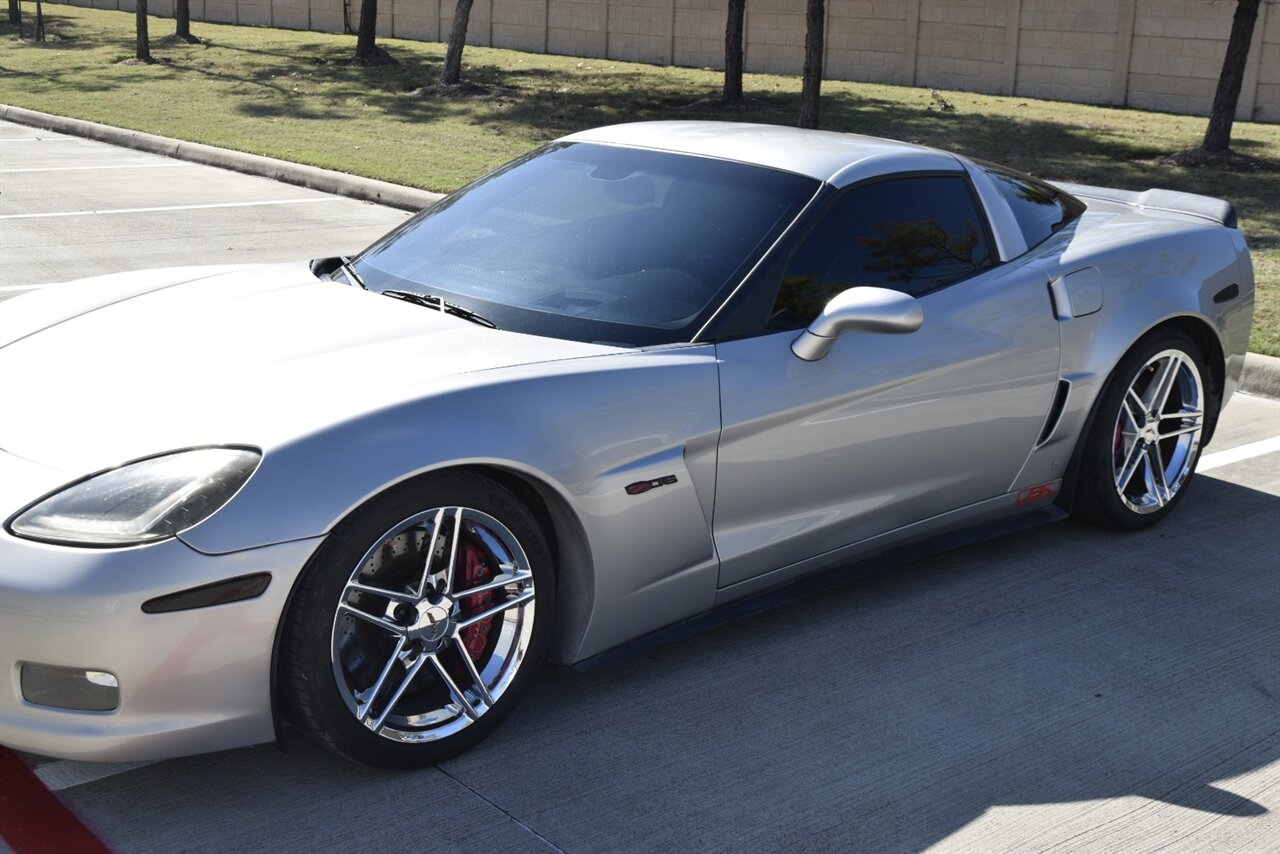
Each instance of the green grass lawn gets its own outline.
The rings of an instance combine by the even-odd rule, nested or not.
[[[431,87],[443,56],[443,44],[387,39],[381,42],[400,63],[394,66],[356,67],[340,63],[354,51],[354,36],[193,23],[204,44],[188,45],[154,37],[173,32],[171,20],[152,19],[154,65],[132,64],[133,14],[61,6],[45,6],[50,41],[42,45],[20,42],[9,25],[0,26],[0,102],[300,162],[444,192],[547,140],[578,129],[636,119],[713,118],[794,124],[798,106],[799,78],[748,74],[745,105],[732,109],[706,99],[719,93],[719,72],[467,47],[463,77],[478,85],[461,94],[439,95]],[[831,82],[823,84],[822,127],[925,143],[1021,168],[1043,177],[1140,190],[1158,186],[1226,198],[1235,202],[1254,253],[1260,292],[1251,349],[1280,356],[1280,171],[1247,174],[1160,165],[1160,156],[1196,145],[1205,130],[1202,118],[1009,97],[855,83]],[[1280,161],[1280,125],[1236,123],[1233,147],[1242,153]],[[954,106],[954,111],[939,110],[940,98]]]

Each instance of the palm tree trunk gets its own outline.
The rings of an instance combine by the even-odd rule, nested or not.
[[[805,51],[802,84],[801,105],[798,125],[803,128],[817,128],[819,123],[819,99],[823,68],[824,26],[824,0],[807,0]]]
[[[1238,0],[1222,69],[1203,144],[1205,151],[1221,153],[1229,150],[1233,125],[1246,65],[1260,6],[1260,0]]]
[[[461,63],[468,25],[469,17],[473,0],[457,0],[456,6],[448,41],[445,61],[439,77],[439,82],[443,84],[456,84],[460,82]]]
[[[730,102],[741,101],[742,94],[744,63],[744,43],[745,0],[729,0],[726,26],[725,49],[725,71],[723,93],[723,100]]]

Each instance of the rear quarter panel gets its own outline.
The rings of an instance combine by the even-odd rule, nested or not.
[[[1159,325],[1181,318],[1194,320],[1213,332],[1222,354],[1205,353],[1206,362],[1217,361],[1224,382],[1219,390],[1224,406],[1237,385],[1248,343],[1254,304],[1254,276],[1244,239],[1240,231],[1184,215],[1139,210],[1127,205],[1090,200],[1088,211],[1076,222],[1036,249],[1032,263],[1039,265],[1052,281],[1090,266],[1097,270],[1102,282],[1102,308],[1080,317],[1058,305],[1062,334],[1061,376],[1072,384],[1063,416],[1049,441],[1031,454],[1015,489],[1062,477],[1096,400],[1117,362],[1139,339]],[[1236,298],[1216,304],[1213,297],[1234,284],[1240,289]]]

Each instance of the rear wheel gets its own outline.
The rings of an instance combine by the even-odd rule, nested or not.
[[[1171,330],[1158,333],[1138,344],[1120,363],[1098,405],[1097,415],[1083,451],[1075,513],[1088,521],[1123,530],[1137,530],[1153,524],[1168,514],[1185,493],[1194,472],[1205,429],[1216,419],[1218,402],[1196,343],[1179,331]]]
[[[302,580],[287,622],[281,659],[292,717],[317,741],[356,761],[387,767],[415,767],[437,763],[472,746],[491,732],[512,707],[543,661],[550,636],[554,585],[546,541],[529,512],[509,491],[489,479],[471,474],[456,473],[424,478],[384,494],[336,529],[314,558]]]

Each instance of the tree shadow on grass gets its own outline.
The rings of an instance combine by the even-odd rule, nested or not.
[[[38,50],[61,51],[87,50],[99,47],[101,43],[94,37],[101,34],[81,26],[77,20],[50,12],[50,6],[45,4],[43,16],[46,38],[42,43],[31,39],[35,24],[34,10],[30,7],[25,10],[21,30],[24,37],[22,42],[25,47]],[[0,39],[18,39],[20,28],[9,23],[7,13],[0,21]]]
[[[88,93],[108,92],[123,88],[129,81],[120,79],[117,75],[110,78],[105,77],[92,83],[84,82],[78,70],[60,71],[38,71],[14,69],[0,65],[0,74],[26,80],[39,80],[51,85]]]
[[[338,109],[315,110],[292,102],[287,97],[282,101],[262,101],[248,102],[237,105],[236,112],[252,118],[262,118],[318,121],[346,117],[345,112]]]

